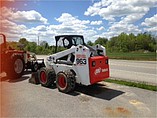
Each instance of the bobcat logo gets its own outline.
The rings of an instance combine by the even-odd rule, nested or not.
[[[102,70],[99,66],[99,68],[95,70],[94,74],[96,75],[102,72],[100,71]]]
[[[104,73],[108,71],[108,68],[104,69],[103,69],[100,67],[96,69],[94,73],[96,75],[102,72]]]

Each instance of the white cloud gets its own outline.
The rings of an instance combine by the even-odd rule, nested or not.
[[[73,17],[71,14],[67,13],[62,13],[62,15],[58,18],[56,18],[57,21],[64,24],[65,25],[69,26],[72,25],[76,25],[74,24],[79,25],[77,24],[83,25],[88,24],[91,22],[88,20],[80,20],[76,18],[78,17]]]
[[[142,18],[145,14],[141,14],[136,13],[128,15],[127,16],[123,18],[121,22],[126,23],[133,23]]]
[[[26,23],[40,23],[47,24],[47,19],[43,17],[42,16],[41,14],[34,10],[26,11],[17,11],[14,9],[9,8],[11,9],[9,9],[5,7],[2,7],[1,10],[3,19],[7,19],[15,22]]]
[[[91,16],[99,15],[100,16],[104,19],[111,21],[115,21],[116,19],[114,18],[119,17],[125,17],[129,15],[132,15],[132,18],[131,16],[127,17],[131,19],[128,20],[131,21],[133,17],[133,22],[136,16],[136,20],[140,19],[141,17],[149,11],[150,7],[152,7],[156,6],[157,0],[102,0],[99,2],[97,2],[92,5],[94,6],[90,6],[84,14],[84,15]]]
[[[7,35],[8,40],[11,40],[9,41],[14,40],[15,41],[20,38],[22,34],[23,34],[26,29],[27,31],[27,27],[24,25],[19,25],[11,21],[4,19],[0,19],[1,20],[1,24],[4,24],[2,25],[1,26],[1,32],[5,34],[6,35]]]
[[[22,33],[20,32],[24,32],[22,31],[27,29],[28,28],[24,25],[19,25],[15,23],[8,20],[1,20],[1,22],[3,25],[1,27],[2,31],[5,32],[12,32],[10,33],[15,32],[17,32],[17,34]]]
[[[148,32],[152,32],[156,34],[157,36],[157,26],[154,27],[144,28],[144,31]]]
[[[71,16],[73,15],[66,13],[64,13],[58,18],[55,19],[60,23],[56,25],[40,25],[29,28],[23,25],[19,25],[14,21],[8,20],[10,19],[5,19],[5,21],[3,21],[3,32],[8,35],[6,36],[10,39],[8,40],[13,39],[17,41],[22,37],[24,37],[28,40],[30,41],[34,41],[36,42],[38,38],[39,35],[40,39],[41,40],[45,40],[50,43],[54,45],[54,36],[58,35],[69,34],[79,34],[84,36],[86,41],[91,40],[97,40],[93,37],[96,35],[97,35],[97,31],[94,30],[92,26],[90,26],[90,21],[88,20],[81,20],[77,18],[79,17]]]
[[[47,19],[41,16],[41,14],[33,10],[29,11],[17,11],[17,12],[13,14],[13,18],[15,21],[24,22],[31,22],[29,23],[36,22],[40,22],[46,24],[47,24]]]
[[[36,27],[36,30],[39,31],[47,31],[47,27],[44,25],[40,25]]]
[[[94,29],[88,27],[88,24],[91,22],[88,20],[81,20],[76,17],[75,17],[68,13],[64,13],[58,18],[54,18],[61,24],[55,25],[47,25],[49,26],[42,25],[35,27],[32,28],[25,31],[25,34],[28,34],[24,37],[28,37],[34,39],[38,37],[36,36],[40,36],[40,39],[46,39],[46,41],[50,42],[52,42],[50,43],[54,45],[54,39],[53,41],[54,36],[58,35],[71,34],[76,34],[83,35],[85,38],[86,41],[91,40],[97,40],[92,37],[96,34],[97,34],[97,32],[93,30]],[[31,37],[32,35],[36,37]],[[87,37],[88,40],[86,40]]]
[[[144,31],[148,32],[152,32],[156,34],[157,30],[157,14],[155,14],[155,15],[149,18],[146,18],[145,21],[141,23],[141,25],[147,27],[143,29],[145,30]]]
[[[140,30],[139,30],[138,26],[136,26],[132,24],[125,24],[122,22],[118,22],[120,23],[115,23],[108,29],[111,31],[119,32],[119,33],[123,32],[130,33],[134,33],[136,34],[142,31]]]
[[[143,21],[141,25],[144,26],[152,27],[157,26],[157,14],[154,15],[154,16],[150,18],[146,18],[144,22]]]
[[[101,31],[105,29],[102,25],[101,27],[97,28],[97,30]]]
[[[28,23],[47,24],[47,19],[41,16],[41,14],[33,10],[29,11],[18,11],[14,8],[12,8],[2,7],[1,9],[0,7],[1,12],[0,19],[1,24],[4,24],[0,26],[1,28],[1,32],[5,34],[7,36],[7,40],[12,41],[12,40],[17,41],[22,37],[24,37],[28,38],[29,41],[34,41],[35,37],[37,37],[36,35],[41,32],[43,36],[45,33],[43,32],[46,32],[46,29],[44,29],[44,25],[38,26],[35,28],[29,28],[28,30],[27,26],[23,25],[23,23]]]
[[[134,33],[135,35],[142,32],[141,28],[140,30],[139,27],[132,24],[127,24],[123,23],[123,21],[119,22],[116,22],[111,25],[111,27],[109,27],[109,28],[106,33],[105,31],[102,35],[108,38],[110,38],[114,36],[116,36],[122,33],[123,32],[128,33],[126,34]]]
[[[121,32],[130,33],[134,33],[136,34],[142,32],[142,30],[138,25],[136,26],[133,24],[137,21],[144,17],[144,15],[146,15],[150,9],[157,6],[157,0],[102,0],[98,2],[96,2],[91,6],[84,12],[84,15],[89,16],[95,16],[97,15],[108,21],[109,21],[108,28],[107,32],[102,33],[102,36],[105,36],[104,35],[109,38],[110,37],[119,35]],[[155,15],[154,17],[145,19],[145,22],[142,23],[143,26],[150,26],[154,25],[157,21],[157,20],[154,19],[157,19]],[[143,29],[146,31],[151,31],[155,32],[156,31],[155,28],[149,28],[151,27]],[[97,29],[98,31],[98,28]]]
[[[91,23],[89,24],[94,25],[101,25],[102,23],[102,21],[91,21]]]
[[[74,32],[78,34],[79,33],[86,30],[88,27],[87,25],[91,22],[88,20],[81,20],[76,17],[75,17],[68,13],[64,13],[58,18],[55,19],[62,24],[58,25],[57,26],[57,27],[54,25],[51,26],[50,24],[51,29],[59,30],[58,31],[58,32],[63,33],[74,33]]]

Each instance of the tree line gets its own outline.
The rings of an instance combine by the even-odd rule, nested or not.
[[[31,52],[38,54],[44,54],[42,55],[48,54],[52,54],[52,52],[53,52],[55,47],[54,46],[50,46],[47,41],[42,41],[38,46],[36,42],[31,42],[26,39],[27,38],[22,38],[17,42],[13,41],[11,42],[7,42],[10,47],[14,49],[21,50],[23,50]]]
[[[134,52],[141,51],[145,52],[143,51],[155,52],[157,48],[157,47],[156,43],[157,39],[156,37],[148,33],[140,33],[137,35],[135,36],[132,32],[131,34],[121,33],[120,35],[113,37],[109,39],[101,37],[98,38],[94,43],[90,41],[87,42],[87,44],[93,46],[91,45],[100,44],[106,47],[107,51],[112,52]]]
[[[107,52],[130,52],[143,51],[155,52],[157,48],[157,47],[156,43],[157,39],[156,37],[148,33],[141,33],[137,35],[134,35],[132,32],[131,34],[121,33],[120,35],[112,37],[113,38],[108,39],[103,37],[99,37],[95,42],[88,41],[87,44],[88,45],[92,46],[98,44],[100,44],[106,47]],[[38,46],[36,42],[31,42],[26,39],[27,38],[22,38],[17,42],[8,42],[8,43],[12,48],[20,50],[24,50],[36,53],[37,54],[51,54],[54,52],[55,46],[50,46],[46,41],[42,41]]]

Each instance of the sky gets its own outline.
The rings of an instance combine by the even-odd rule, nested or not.
[[[4,33],[9,41],[17,41],[21,38],[26,38],[27,40],[37,42],[39,36],[40,43],[42,41],[47,41],[51,45],[55,45],[54,36],[58,35],[67,34],[77,34],[85,36],[85,42],[90,41],[94,42],[98,37],[103,37],[110,38],[118,35],[123,32],[128,34],[133,33],[136,35],[140,33],[148,32],[154,34],[152,35],[157,35],[157,0],[0,0],[0,32]]]

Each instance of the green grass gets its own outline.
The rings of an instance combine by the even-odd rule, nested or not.
[[[129,82],[129,81],[120,80],[110,79],[106,79],[105,82],[116,83],[117,84],[129,86],[140,88],[153,91],[157,91],[157,86],[153,85],[149,85],[145,83]]]
[[[117,52],[109,53],[108,51],[107,56],[111,59],[119,59],[134,60],[142,60],[147,61],[145,60],[150,61],[156,61],[157,60],[156,55],[156,53],[154,52],[142,53],[144,52],[128,52],[130,53]]]

